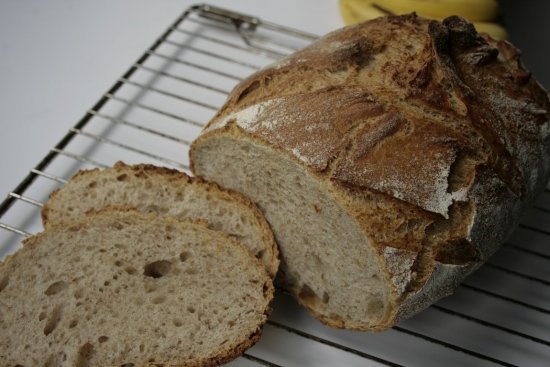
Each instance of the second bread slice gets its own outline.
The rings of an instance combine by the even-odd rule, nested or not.
[[[279,265],[277,248],[270,228],[260,211],[252,202],[238,192],[221,189],[218,185],[197,178],[193,178],[180,171],[146,164],[130,165],[119,162],[112,167],[101,169],[82,170],[72,177],[64,187],[52,193],[42,212],[44,226],[48,227],[51,223],[78,218],[90,212],[99,211],[107,207],[131,207],[140,211],[188,219],[206,219],[211,229],[220,230],[235,237],[250,249],[264,264],[269,274],[274,278]]]

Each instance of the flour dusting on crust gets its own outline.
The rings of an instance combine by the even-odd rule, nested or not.
[[[383,255],[389,272],[392,276],[391,277],[392,282],[396,290],[398,295],[403,294],[411,280],[411,269],[417,255],[413,252],[390,247],[385,247]]]

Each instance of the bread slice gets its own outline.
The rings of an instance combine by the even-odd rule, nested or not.
[[[135,211],[107,210],[72,221],[52,224],[43,232],[25,240],[23,248],[0,263],[0,366],[216,366],[237,356],[260,339],[262,325],[267,321],[273,294],[272,280],[261,263],[240,243],[222,232],[210,230],[203,225]]]
[[[102,169],[83,170],[74,175],[65,186],[51,194],[42,211],[43,222],[45,227],[57,222],[80,217],[86,213],[113,206],[135,208],[141,211],[189,219],[206,219],[210,228],[228,233],[242,242],[263,262],[270,275],[274,278],[279,264],[277,247],[270,228],[262,214],[254,204],[240,193],[220,188],[217,184],[191,177],[180,171],[146,164],[128,165],[118,161],[113,167]]]
[[[458,17],[449,17],[442,22],[409,15],[384,17],[335,31],[302,50],[249,76],[230,93],[228,100],[190,147],[190,162],[194,174],[241,192],[256,202],[268,220],[279,245],[283,286],[324,323],[337,327],[365,330],[383,330],[453,292],[459,283],[493,254],[517,224],[522,209],[541,191],[548,180],[550,168],[550,102],[547,93],[521,64],[519,51],[507,42],[498,42],[476,32],[473,25]]]

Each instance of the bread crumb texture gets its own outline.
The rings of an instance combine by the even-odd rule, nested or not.
[[[257,341],[270,310],[269,305],[273,295],[272,281],[259,261],[243,246],[222,233],[210,230],[203,225],[131,211],[106,210],[81,220],[52,225],[42,233],[26,240],[23,248],[8,258],[0,267],[0,365],[5,366],[211,366],[233,359]]]

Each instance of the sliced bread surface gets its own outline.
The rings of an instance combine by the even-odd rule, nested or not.
[[[222,231],[235,237],[249,248],[261,260],[272,277],[276,274],[279,264],[277,247],[269,225],[257,207],[240,193],[220,188],[217,184],[191,177],[177,170],[146,164],[128,165],[118,161],[113,167],[80,171],[71,178],[66,185],[52,194],[43,209],[42,214],[44,226],[64,220],[78,218],[89,212],[98,211],[107,207],[132,207],[141,211],[183,218],[207,220],[210,228]]]
[[[201,224],[132,211],[105,210],[78,220],[51,225],[43,232],[26,240],[22,249],[6,259],[0,267],[0,366],[206,366],[217,365],[238,356],[258,340],[269,313],[273,291],[272,280],[261,263],[240,243],[222,232],[210,230]]]

